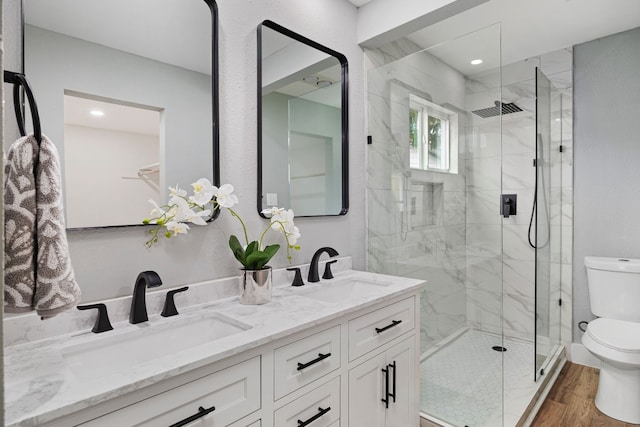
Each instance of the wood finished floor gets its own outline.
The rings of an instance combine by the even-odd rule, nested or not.
[[[639,424],[630,424],[615,420],[604,415],[595,407],[594,398],[597,390],[599,371],[594,368],[568,362],[564,366],[556,381],[545,400],[532,424],[532,427],[635,427]]]

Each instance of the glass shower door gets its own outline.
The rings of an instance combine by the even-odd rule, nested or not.
[[[535,227],[534,240],[532,244],[535,250],[535,304],[536,308],[534,341],[535,351],[535,368],[534,377],[536,381],[544,374],[545,363],[553,347],[550,322],[552,306],[551,295],[551,225],[550,221],[551,163],[551,119],[552,85],[548,78],[536,66],[536,152],[535,165],[536,169],[534,202],[535,218]]]

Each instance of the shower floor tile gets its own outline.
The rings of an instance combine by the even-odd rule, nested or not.
[[[512,425],[509,407],[524,395],[529,395],[533,383],[533,343],[501,337],[490,333],[474,330],[468,330],[457,338],[422,361],[420,365],[421,375],[421,411],[455,426],[488,427],[503,425],[503,362],[505,381],[505,425]],[[503,353],[492,349],[493,346],[504,346],[508,350]]]

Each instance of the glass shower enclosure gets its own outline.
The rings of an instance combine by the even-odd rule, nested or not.
[[[444,425],[463,426],[516,425],[520,406],[530,403],[511,402],[509,390],[530,386],[540,375],[558,338],[553,329],[550,279],[536,288],[535,277],[549,277],[550,244],[539,256],[527,242],[528,225],[531,219],[533,241],[542,243],[544,230],[548,228],[549,194],[541,192],[550,182],[548,162],[542,158],[550,152],[543,118],[551,119],[545,110],[536,116],[535,69],[531,64],[506,69],[510,75],[504,75],[500,47],[500,24],[494,25],[423,50],[407,39],[369,55],[378,65],[367,73],[370,144],[367,151],[367,264],[370,271],[427,280],[421,295],[421,409],[423,416]],[[503,195],[515,195],[515,213],[503,209]],[[538,214],[533,211],[534,195],[537,190]],[[530,72],[526,76],[514,77],[523,67]]]

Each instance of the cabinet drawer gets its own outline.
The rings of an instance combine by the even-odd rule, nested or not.
[[[340,325],[323,331],[276,349],[274,353],[274,394],[276,400],[340,367],[341,356],[340,351]]]
[[[103,416],[82,425],[85,426],[156,426],[161,425],[168,426],[185,419],[199,412],[199,407],[207,409],[215,406],[215,410],[199,419],[198,426],[212,426],[227,425],[247,415],[261,407],[260,372],[260,358],[256,357],[249,360],[219,371]]]
[[[331,427],[339,425],[340,413],[340,377],[336,377],[331,381],[319,387],[277,410],[274,414],[274,426],[281,427],[298,427],[301,425],[309,425],[311,427]]]
[[[353,360],[405,333],[414,329],[415,325],[415,298],[411,297],[369,313],[352,320],[349,323],[349,361]]]

